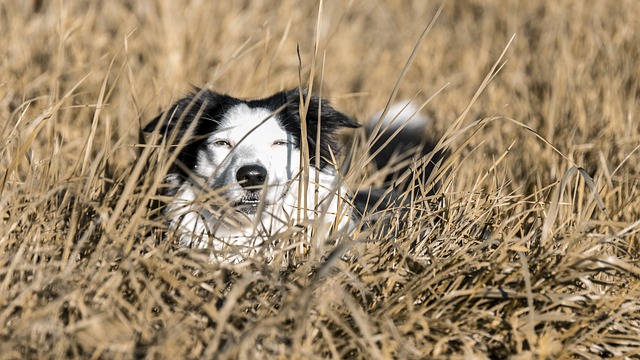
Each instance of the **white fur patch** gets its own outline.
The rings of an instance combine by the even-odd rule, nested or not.
[[[395,103],[390,107],[382,120],[382,129],[388,126],[391,131],[397,129],[405,124],[403,129],[412,129],[419,130],[424,128],[428,121],[428,118],[419,112],[420,110],[416,105],[408,100],[404,100]],[[380,119],[383,112],[379,112],[370,118],[371,120],[366,127],[373,128]]]

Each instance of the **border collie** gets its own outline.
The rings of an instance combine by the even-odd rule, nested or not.
[[[371,191],[354,195],[342,184],[335,162],[340,148],[335,135],[342,128],[358,128],[359,124],[346,115],[336,110],[326,101],[297,89],[277,93],[264,99],[244,100],[206,90],[200,90],[176,102],[170,109],[159,115],[144,128],[143,132],[150,133],[155,142],[168,150],[169,168],[160,194],[166,203],[162,212],[172,230],[178,233],[180,246],[212,249],[215,259],[236,262],[249,256],[274,235],[286,235],[288,230],[314,222],[316,234],[328,234],[333,230],[349,231],[355,228],[367,204],[379,200]],[[373,148],[380,148],[384,142],[387,146],[375,159],[380,167],[389,160],[391,152],[400,144],[416,146],[422,142],[422,127],[400,132],[397,126],[388,126]],[[395,141],[386,141],[392,132],[399,135]],[[418,115],[412,125],[425,120]],[[416,153],[424,154],[428,149]]]

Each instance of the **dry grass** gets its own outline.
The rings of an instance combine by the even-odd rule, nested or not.
[[[343,110],[363,120],[385,105],[420,34],[440,4],[424,1],[325,1],[316,36],[319,3],[292,1],[193,1],[185,6],[173,1],[31,1],[2,2],[0,15],[0,165],[0,358],[260,358],[473,358],[637,358],[640,354],[640,172],[640,46],[640,2],[463,0],[449,2],[422,45],[399,88],[399,97],[425,101],[445,87],[425,108],[434,120],[430,134],[443,134],[452,155],[442,170],[444,204],[435,211],[419,212],[426,206],[416,202],[410,227],[379,229],[353,236],[347,257],[315,250],[287,269],[257,260],[234,266],[211,264],[205,254],[178,248],[156,236],[146,206],[152,188],[137,185],[143,162],[136,162],[138,129],[195,83],[243,97],[259,97],[294,85],[314,72],[314,86]],[[513,34],[517,34],[487,87],[481,86]],[[592,193],[586,172],[592,179],[599,196]],[[296,45],[303,63],[299,69]]]

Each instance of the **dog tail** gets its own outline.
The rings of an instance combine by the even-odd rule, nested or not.
[[[372,210],[382,210],[415,200],[416,196],[427,196],[436,194],[441,184],[430,177],[446,157],[447,153],[444,149],[436,149],[438,139],[427,135],[427,129],[430,118],[420,113],[419,108],[407,101],[402,101],[391,106],[385,114],[381,112],[373,116],[365,127],[368,139],[371,143],[369,150],[378,171],[384,175],[384,182],[381,186],[360,191],[355,195],[354,203],[357,209],[363,214]],[[401,196],[411,190],[411,196]]]

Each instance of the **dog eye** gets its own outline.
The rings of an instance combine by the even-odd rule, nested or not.
[[[274,141],[273,145],[276,146],[288,145],[290,143],[286,140],[280,139],[275,141]]]
[[[226,140],[218,139],[213,142],[213,145],[223,147],[231,147],[231,144]]]

